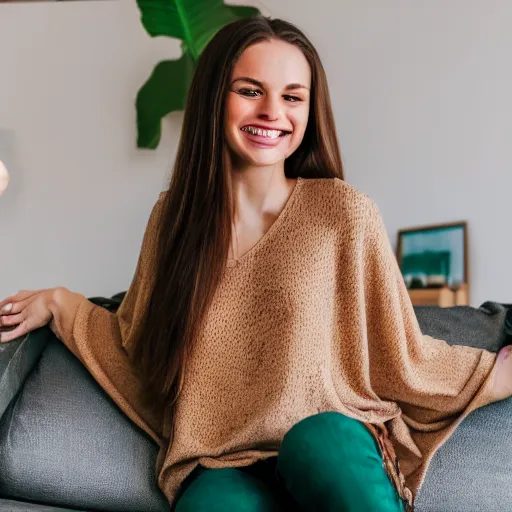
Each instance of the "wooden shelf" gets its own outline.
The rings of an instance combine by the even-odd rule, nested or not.
[[[469,304],[467,285],[463,285],[456,291],[448,287],[436,288],[412,289],[408,290],[411,301],[414,306],[428,306],[449,307]]]

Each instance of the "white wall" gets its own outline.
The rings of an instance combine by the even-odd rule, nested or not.
[[[134,101],[138,90],[159,60],[179,55],[177,43],[168,38],[150,38],[143,29],[135,1],[79,1],[73,2],[0,4],[0,129],[9,131],[14,141],[11,145],[14,161],[10,166],[12,187],[0,199],[0,297],[24,288],[33,289],[63,285],[87,295],[110,295],[126,288],[133,273],[144,228],[151,207],[165,184],[165,177],[170,171],[178,136],[179,122],[167,123],[165,137],[157,151],[137,150]]]
[[[266,0],[262,3],[251,1],[273,16],[286,18],[302,27],[317,46],[327,71],[348,181],[372,196],[379,204],[393,242],[400,227],[468,219],[473,305],[489,299],[512,302],[512,272],[507,272],[512,253],[512,237],[507,235],[508,197],[512,190],[512,98],[512,67],[509,63],[512,44],[512,3],[508,0],[432,0],[423,3],[406,0]],[[158,60],[178,55],[178,44],[166,38],[150,39],[141,26],[135,1],[0,4],[0,127],[11,131],[14,137],[13,188],[0,201],[0,297],[22,288],[63,285],[88,295],[108,295],[126,288],[132,275],[147,215],[172,164],[179,128],[179,116],[166,124],[163,143],[156,152],[135,150],[134,97]]]
[[[265,3],[276,17],[285,17],[303,27],[317,47],[327,71],[346,172],[347,181],[371,195],[379,205],[393,243],[399,228],[462,220],[469,222],[471,302],[477,306],[487,299],[512,303],[512,239],[509,220],[512,216],[512,30],[512,2],[508,0],[431,0],[422,2],[406,0],[317,0],[313,2],[291,2],[284,0],[267,1]]]

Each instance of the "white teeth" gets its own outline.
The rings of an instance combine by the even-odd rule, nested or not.
[[[272,138],[270,139],[278,138],[283,132],[279,130],[266,130],[250,126],[245,127],[241,129],[243,130],[254,135],[262,136],[266,138]]]

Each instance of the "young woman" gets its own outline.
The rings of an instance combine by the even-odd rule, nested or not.
[[[376,205],[367,197],[345,183],[325,74],[315,49],[302,32],[287,22],[260,17],[236,22],[221,29],[201,55],[190,89],[178,152],[168,191],[161,194],[149,219],[135,276],[117,315],[64,288],[20,292],[0,302],[2,326],[14,329],[1,335],[5,343],[47,324],[83,363],[124,412],[159,444],[158,483],[177,512],[226,511],[267,512],[282,510],[326,511],[398,511],[410,507],[434,451],[472,409],[512,395],[512,364],[506,348],[498,355],[468,347],[455,347],[422,335]]]

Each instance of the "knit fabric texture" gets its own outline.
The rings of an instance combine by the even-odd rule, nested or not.
[[[416,495],[433,454],[469,412],[491,402],[489,377],[496,355],[481,349],[453,345],[422,335],[379,211],[371,199],[339,179],[299,179],[282,212],[259,242],[236,261],[229,260],[186,368],[183,389],[176,406],[174,425],[170,425],[164,414],[151,413],[141,405],[141,386],[128,358],[140,331],[140,321],[152,289],[156,237],[164,191],[151,212],[133,281],[116,315],[83,299],[76,313],[72,332],[65,333],[62,339],[124,412],[156,441],[161,449],[157,462],[158,484],[172,504],[181,483],[199,463],[208,468],[240,467],[277,454],[284,435],[296,422],[323,411],[336,411],[363,422],[386,425],[409,489]]]

